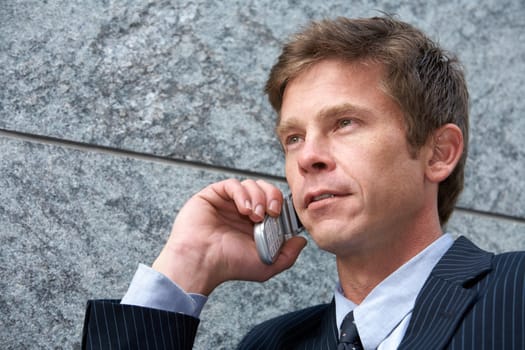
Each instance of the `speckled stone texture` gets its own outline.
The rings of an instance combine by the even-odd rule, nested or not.
[[[286,37],[310,20],[341,15],[355,17],[378,15],[380,10],[392,13],[424,30],[446,48],[457,53],[466,68],[471,97],[471,133],[466,188],[447,230],[468,236],[483,247],[497,252],[525,248],[525,145],[525,88],[522,82],[525,75],[525,5],[522,0],[442,1],[437,5],[428,1],[269,1],[128,1],[120,0],[98,1],[19,0],[0,3],[0,299],[0,348],[79,348],[85,301],[90,298],[122,297],[139,261],[150,264],[166,240],[173,218],[187,197],[210,182],[232,176],[270,177],[284,190],[282,154],[273,134],[275,117],[262,92],[266,77]],[[294,268],[264,284],[238,282],[223,284],[206,305],[195,349],[231,349],[252,325],[277,314],[330,299],[336,277],[333,258],[310,244]]]

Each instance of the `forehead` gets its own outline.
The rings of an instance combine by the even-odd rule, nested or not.
[[[303,118],[340,105],[351,105],[355,107],[379,112],[380,110],[393,108],[398,105],[388,93],[384,83],[384,69],[382,64],[367,61],[349,62],[335,60],[324,60],[313,65],[289,81],[284,91],[282,104],[277,125],[278,129],[282,123],[287,123],[290,119]]]

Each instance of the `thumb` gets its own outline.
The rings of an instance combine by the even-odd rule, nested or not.
[[[280,271],[285,270],[289,268],[294,264],[298,257],[300,253],[307,244],[307,240],[303,237],[299,236],[295,236],[285,242],[285,243],[281,249],[280,253],[273,265]]]

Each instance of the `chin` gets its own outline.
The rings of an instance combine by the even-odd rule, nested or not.
[[[323,251],[331,254],[336,255],[338,254],[338,248],[332,244],[328,244],[324,245],[317,244],[318,248]]]
[[[334,254],[350,248],[353,246],[357,246],[363,243],[363,232],[355,227],[352,230],[348,223],[332,222],[326,222],[324,223],[318,223],[311,230],[307,230],[314,241],[320,249]]]
[[[310,235],[316,244],[320,249],[334,254],[340,249],[342,244],[345,244],[345,240],[342,235],[338,234],[333,234],[334,231],[327,232],[323,232],[319,230],[313,232],[309,231]]]

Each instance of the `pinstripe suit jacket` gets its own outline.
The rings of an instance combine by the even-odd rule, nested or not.
[[[465,238],[461,237],[457,240],[432,271],[416,300],[411,320],[399,349],[510,349],[525,350],[525,252],[500,254],[495,256],[478,248]],[[124,306],[108,301],[91,301],[88,305],[84,329],[83,344],[85,348],[111,348],[101,344],[114,344],[117,349],[129,344],[129,348],[146,349],[191,349],[199,320],[183,315],[129,306]],[[337,333],[335,322],[335,307],[333,302],[287,314],[260,324],[247,334],[238,349],[336,349]]]

